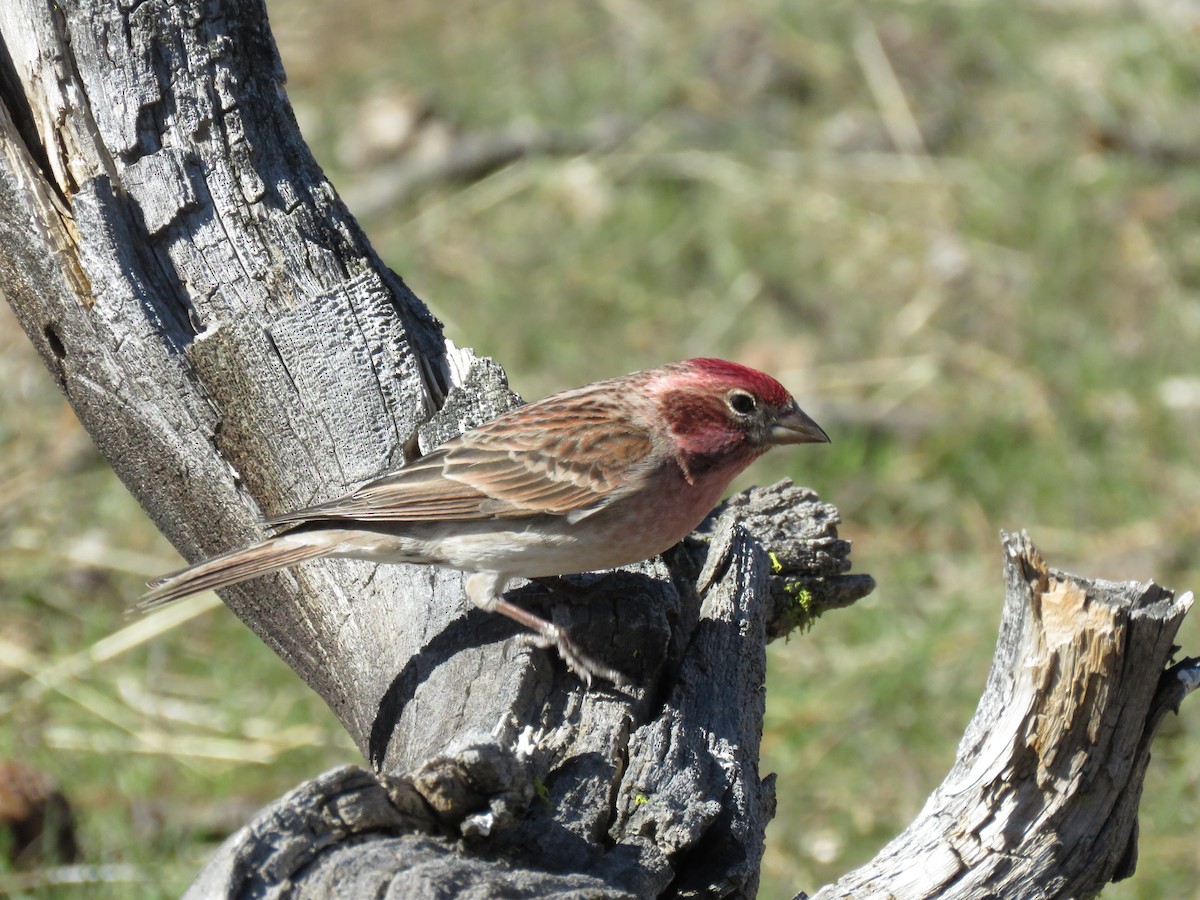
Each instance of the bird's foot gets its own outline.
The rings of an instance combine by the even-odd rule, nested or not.
[[[523,640],[542,649],[555,649],[570,669],[590,688],[594,678],[600,678],[618,686],[628,686],[632,682],[620,672],[601,663],[583,652],[570,638],[565,629],[551,623],[547,623],[547,628],[522,636]]]
[[[594,678],[601,678],[621,687],[632,684],[625,675],[585,654],[571,639],[565,629],[509,602],[501,600],[496,604],[495,611],[507,616],[531,629],[532,634],[524,635],[521,639],[543,649],[554,648],[570,669],[590,688]]]

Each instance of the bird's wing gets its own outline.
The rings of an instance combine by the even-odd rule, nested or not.
[[[269,520],[272,525],[293,525],[320,519],[352,519],[379,522],[444,521],[527,517],[544,514],[584,518],[635,487],[648,468],[655,442],[647,429],[618,414],[607,398],[592,398],[580,392],[568,392],[515,410],[453,440],[406,467],[365,485],[346,497]]]

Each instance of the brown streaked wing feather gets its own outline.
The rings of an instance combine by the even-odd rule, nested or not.
[[[414,521],[424,519],[482,518],[491,514],[480,513],[479,505],[485,498],[469,486],[448,481],[443,474],[447,447],[432,452],[402,469],[362,486],[353,493],[341,498],[267,519],[267,524],[274,526],[290,526],[322,519],[355,519],[389,521]]]
[[[627,399],[609,382],[559,394],[507,414],[462,437],[447,455],[446,476],[471,485],[489,496],[512,505],[524,512],[563,515],[601,506],[630,487],[653,451],[653,438],[645,428],[633,422],[613,400]]]
[[[559,394],[517,409],[451,441],[407,467],[368,484],[347,497],[269,520],[273,525],[288,525],[328,518],[393,522],[527,517],[540,514],[581,516],[599,508],[632,487],[654,448],[651,434],[619,414],[610,401],[611,389],[602,397],[590,386]]]

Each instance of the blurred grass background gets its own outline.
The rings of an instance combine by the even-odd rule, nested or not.
[[[298,116],[315,152],[388,261],[445,322],[450,338],[500,360],[526,397],[687,355],[727,356],[774,372],[833,437],[833,446],[771,455],[744,483],[792,476],[841,508],[856,567],[877,577],[876,594],[771,651],[763,770],[779,772],[779,815],[769,831],[762,897],[815,888],[869,857],[914,816],[946,770],[985,681],[1002,600],[998,530],[1027,528],[1053,565],[1082,575],[1155,580],[1180,590],[1198,586],[1200,482],[1192,452],[1200,435],[1200,104],[1200,10],[1164,0],[1019,0],[1013,3],[611,0],[596,3],[274,0],[268,3]],[[86,861],[114,865],[114,883],[87,887],[87,896],[177,896],[222,837],[264,803],[328,766],[358,759],[331,715],[260,642],[208,598],[151,625],[123,617],[145,580],[178,562],[89,444],[5,308],[0,315],[0,749],[55,774],[76,807]],[[1112,898],[1200,896],[1198,718],[1188,704],[1158,740],[1143,802],[1139,871],[1104,894]],[[389,199],[379,180],[402,160],[439,160],[467,139],[514,132],[580,137],[605,129],[623,139],[587,152],[535,153],[468,182],[431,181]],[[1195,621],[1180,636],[1185,653],[1200,649]]]

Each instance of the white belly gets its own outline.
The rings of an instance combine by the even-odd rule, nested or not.
[[[399,535],[345,529],[334,556],[365,559],[381,563],[422,563],[442,565],[470,572],[501,572],[509,575],[529,578],[578,573],[627,565],[656,555],[677,542],[673,540],[663,546],[663,536],[644,533],[642,528],[625,529],[623,534],[598,534],[582,523],[570,526],[564,519],[543,520],[513,528],[513,523],[488,522],[460,523],[455,526],[422,527],[419,534]]]

